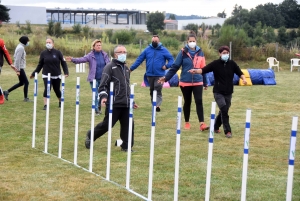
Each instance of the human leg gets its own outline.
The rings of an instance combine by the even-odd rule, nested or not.
[[[192,98],[192,87],[188,86],[184,87],[180,86],[181,91],[182,91],[184,102],[183,109],[185,122],[189,122],[190,114],[190,110]]]
[[[231,134],[231,128],[229,122],[229,116],[228,114],[229,108],[231,105],[231,99],[232,95],[225,95],[217,93],[214,93],[214,96],[217,104],[220,110],[221,121],[223,125],[224,132],[226,135],[229,131]],[[215,125],[215,129],[217,127],[216,123]]]
[[[121,144],[121,148],[125,150],[129,149],[128,148],[128,140],[129,122],[129,108],[120,108],[120,110],[122,110],[119,120],[120,120],[120,138],[121,138],[123,143]],[[132,135],[131,147],[133,147],[134,143],[134,122],[132,119],[132,132],[131,137]]]
[[[151,104],[153,100],[153,95],[154,85],[154,81],[155,81],[154,77],[147,76],[147,77],[149,84],[150,92]]]
[[[20,75],[18,77],[19,81],[20,82],[14,85],[6,91],[4,91],[4,95],[6,100],[8,101],[8,97],[9,93],[18,88],[24,85],[27,80],[27,84],[28,82],[24,69],[20,69]],[[24,97],[25,95],[25,86],[24,88]],[[27,85],[27,93],[28,91],[28,83]]]
[[[47,84],[48,86],[48,78],[43,78],[44,85],[44,89],[43,96],[44,106],[43,110],[46,110],[47,104],[47,100],[48,94],[47,89],[48,91],[47,87],[48,88]],[[49,97],[50,99],[50,94],[52,86],[51,81],[50,79],[50,86],[49,93]]]
[[[158,84],[158,79],[161,77],[153,77],[154,81],[154,90],[158,91],[157,92],[157,107],[160,107],[162,103],[163,99],[162,95],[162,91],[163,85],[159,83]]]
[[[199,122],[200,122],[200,130],[203,131],[207,130],[210,128],[205,124],[204,119],[203,101],[202,95],[203,93],[203,85],[200,85],[192,87],[193,91],[194,98],[196,106],[196,110]]]

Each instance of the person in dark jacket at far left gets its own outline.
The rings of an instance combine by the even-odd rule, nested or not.
[[[54,88],[53,89],[59,101],[59,108],[61,105],[61,92],[60,88],[61,80],[61,70],[60,66],[62,66],[65,77],[69,77],[69,73],[67,65],[65,60],[61,52],[58,50],[54,48],[54,40],[50,38],[49,38],[47,39],[46,40],[46,50],[45,50],[41,52],[39,62],[36,68],[32,73],[30,77],[31,79],[34,78],[36,72],[39,73],[42,69],[42,76],[44,83],[44,91],[43,95],[44,99],[44,105],[43,110],[47,110],[47,86],[48,74],[49,72],[51,77],[50,84],[50,91],[52,86]]]
[[[106,104],[105,115],[103,121],[96,125],[94,129],[94,141],[103,135],[108,131],[109,118],[110,86],[110,82],[114,82],[114,96],[113,105],[112,124],[112,128],[118,120],[120,123],[120,137],[122,141],[121,147],[121,151],[127,152],[129,146],[133,147],[134,141],[134,123],[132,120],[132,141],[131,145],[128,145],[129,116],[130,104],[130,71],[125,62],[127,53],[126,49],[123,45],[119,45],[114,48],[114,59],[105,66],[103,70],[100,85],[98,90],[99,94],[99,98],[102,105]],[[89,130],[86,135],[85,145],[87,149],[90,149],[91,135],[91,131]],[[133,107],[135,108],[138,106],[134,105]]]

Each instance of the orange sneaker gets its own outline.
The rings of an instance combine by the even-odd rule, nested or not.
[[[190,128],[190,123],[189,122],[185,122],[185,125],[184,129],[189,130]]]
[[[200,131],[204,131],[209,129],[209,128],[205,123],[201,123],[203,124],[200,124]]]
[[[4,94],[0,95],[0,104],[4,104],[4,95],[2,95]]]

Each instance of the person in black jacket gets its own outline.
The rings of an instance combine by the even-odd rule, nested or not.
[[[105,116],[102,122],[96,125],[94,129],[94,141],[103,135],[108,131],[109,115],[109,108],[110,96],[108,96],[110,89],[110,82],[114,82],[114,98],[113,105],[112,128],[118,120],[120,123],[120,137],[123,142],[121,145],[121,151],[127,152],[128,146],[129,115],[130,105],[130,71],[125,62],[127,53],[126,48],[122,45],[117,45],[114,50],[114,59],[105,66],[102,73],[100,85],[98,89],[99,94],[99,98],[102,105],[106,104]],[[91,131],[89,130],[86,136],[85,145],[87,149],[90,149],[90,145]],[[134,124],[132,120],[132,141],[131,148],[134,143]]]
[[[213,72],[215,81],[213,89],[214,97],[217,104],[220,110],[215,120],[214,129],[216,133],[220,133],[219,127],[223,124],[224,134],[225,132],[225,137],[230,138],[232,137],[232,133],[231,128],[229,122],[229,117],[228,112],[231,105],[231,102],[233,90],[233,78],[235,73],[243,80],[243,84],[247,84],[247,82],[244,75],[240,68],[234,61],[229,59],[229,46],[222,46],[219,48],[219,52],[220,58],[217,60],[215,60],[207,65],[201,69],[193,69],[188,71],[191,73],[198,73],[202,74],[210,72]]]
[[[49,38],[47,39],[46,40],[46,47],[47,49],[41,52],[39,61],[38,65],[34,71],[32,73],[30,77],[31,79],[35,77],[35,72],[39,73],[42,68],[42,76],[44,83],[45,88],[44,91],[43,95],[44,99],[44,106],[43,110],[46,110],[47,106],[47,87],[48,73],[52,74],[51,75],[50,88],[50,91],[52,86],[54,88],[53,89],[59,101],[59,108],[61,104],[61,93],[60,89],[61,79],[61,70],[60,65],[62,66],[64,73],[65,77],[69,76],[68,68],[66,62],[63,57],[62,53],[58,50],[54,49],[54,43],[53,39]]]

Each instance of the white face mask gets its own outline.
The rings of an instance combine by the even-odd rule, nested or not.
[[[26,46],[29,46],[29,42],[27,42]]]
[[[196,46],[196,42],[189,42],[188,45],[190,48],[195,48]]]
[[[223,61],[227,61],[229,58],[229,54],[223,54],[222,53],[221,58]]]
[[[52,49],[53,47],[53,45],[49,43],[46,43],[46,48],[48,49]]]
[[[121,62],[125,62],[126,60],[126,54],[120,54],[119,56],[118,54],[118,59],[117,60]]]

